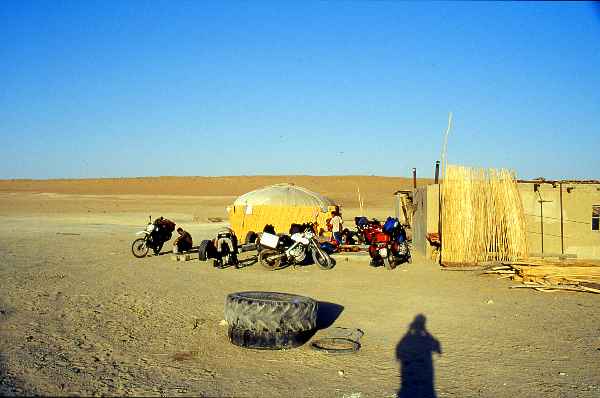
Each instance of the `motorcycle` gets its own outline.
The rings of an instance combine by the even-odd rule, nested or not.
[[[198,247],[199,261],[206,261],[213,258],[213,267],[222,269],[233,265],[236,268],[241,268],[255,263],[257,260],[256,256],[240,260],[237,255],[249,251],[259,250],[257,243],[248,243],[240,245],[234,231],[228,228],[218,231],[215,239],[209,240],[203,240]],[[255,235],[254,240],[256,242],[258,238]]]
[[[144,236],[134,240],[132,244],[132,254],[138,258],[142,258],[146,256],[151,248],[156,256],[159,254],[165,242],[169,241],[175,228],[175,223],[162,217],[158,218],[153,223],[150,215],[150,219],[145,229],[136,233],[136,235],[142,235]]]
[[[240,250],[237,242],[237,238],[232,230],[228,228],[218,231],[216,238],[213,240],[203,240],[200,244],[198,250],[199,256],[199,260],[205,261],[213,257],[213,266],[216,268],[224,268],[227,266],[232,265],[238,268],[239,262],[237,255]]]
[[[266,232],[261,235],[260,242],[262,249],[259,253],[258,258],[259,262],[266,268],[270,270],[274,270],[283,268],[289,265],[297,265],[307,261],[309,254],[316,265],[317,263],[321,269],[332,269],[335,265],[335,260],[330,257],[320,246],[313,231],[308,228],[301,232],[294,233],[290,236],[286,235],[280,236]]]
[[[370,266],[379,266],[383,264],[387,269],[392,270],[398,265],[402,263],[411,261],[411,256],[406,235],[406,231],[400,222],[396,218],[388,217],[384,225],[376,224],[369,224],[364,226],[363,233],[365,239],[369,244],[369,252],[371,259]]]
[[[382,234],[382,226],[380,222],[376,219],[369,220],[369,219],[363,216],[364,217],[355,217],[355,222],[357,230],[357,239],[359,243],[364,244],[370,244],[377,239],[378,239],[378,235]]]

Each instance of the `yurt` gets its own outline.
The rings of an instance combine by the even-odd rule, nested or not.
[[[245,239],[250,231],[257,233],[262,232],[265,225],[272,224],[278,233],[282,232],[287,233],[292,223],[317,222],[320,227],[326,230],[326,222],[331,216],[331,212],[337,209],[336,204],[328,198],[302,187],[286,183],[264,187],[239,196],[228,209],[230,225],[239,239]]]

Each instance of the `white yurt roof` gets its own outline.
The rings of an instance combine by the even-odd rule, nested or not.
[[[328,206],[332,206],[336,204],[328,198],[302,187],[287,183],[282,183],[265,187],[249,192],[238,197],[234,202],[234,206],[257,206],[261,205],[282,206],[305,206],[310,207],[317,206],[326,211]]]

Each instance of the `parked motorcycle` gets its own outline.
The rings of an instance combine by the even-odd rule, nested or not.
[[[369,253],[371,257],[371,266],[377,266],[383,265],[388,269],[394,269],[399,264],[411,261],[411,256],[406,236],[406,231],[398,219],[389,217],[383,225],[373,222],[362,225],[362,234],[365,240],[369,245]]]
[[[382,226],[380,222],[376,219],[369,220],[367,217],[361,216],[363,217],[355,217],[355,222],[357,229],[357,239],[359,243],[366,244],[370,244],[377,239],[378,239],[378,235],[382,234]]]
[[[199,260],[205,261],[212,257],[213,260],[213,266],[216,268],[224,268],[231,265],[238,267],[239,263],[237,255],[240,248],[238,247],[237,238],[233,231],[226,227],[225,229],[218,231],[216,238],[213,240],[203,240],[200,244],[198,250],[199,256]]]
[[[132,244],[132,252],[135,257],[142,258],[146,256],[151,248],[156,256],[159,254],[165,242],[169,241],[175,228],[175,223],[162,217],[160,217],[153,222],[151,217],[145,229],[136,233],[136,235],[143,235],[143,236],[134,240]]]
[[[302,232],[293,233],[291,236],[287,235],[280,236],[266,232],[261,235],[260,244],[263,247],[258,256],[259,262],[266,268],[270,270],[275,270],[290,265],[302,264],[311,256],[315,264],[318,264],[321,269],[332,269],[335,265],[335,260],[330,257],[320,246],[315,234],[312,230],[307,229]]]

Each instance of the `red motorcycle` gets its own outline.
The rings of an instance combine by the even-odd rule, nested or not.
[[[356,217],[355,221],[359,235],[365,243],[369,245],[369,252],[371,259],[370,265],[375,267],[383,265],[388,269],[394,269],[399,264],[410,261],[411,257],[406,235],[406,231],[399,221],[395,218],[389,217],[383,225],[377,220],[369,220],[365,217]]]

